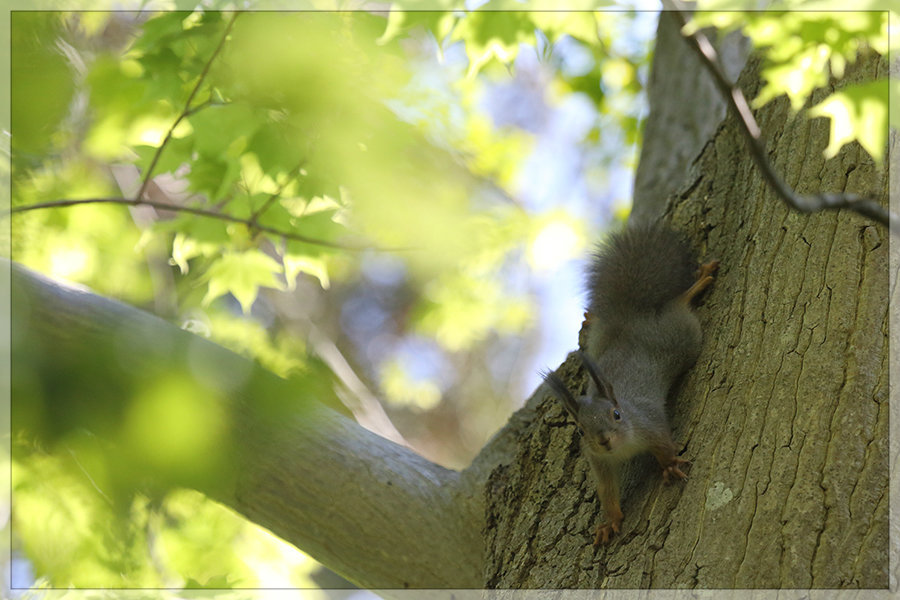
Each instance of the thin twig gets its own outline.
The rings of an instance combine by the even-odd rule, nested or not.
[[[245,225],[249,228],[288,239],[330,248],[353,251],[360,251],[373,249],[369,246],[348,244],[317,239],[255,223],[250,220],[203,208],[173,204],[145,199],[137,202],[133,199],[112,197],[104,198],[66,199],[16,206],[0,214],[0,217],[41,209],[58,208],[89,204],[120,204],[134,206],[148,206],[158,209],[191,214]]]
[[[160,145],[156,150],[150,164],[145,172],[139,189],[132,202],[136,205],[142,202],[142,198],[151,179],[156,166],[164,149],[170,140],[174,131],[183,119],[210,102],[205,102],[195,109],[191,109],[191,104],[199,91],[215,59],[221,51],[239,13],[235,12],[227,25],[217,46],[205,65],[181,112],[175,120]]]
[[[189,109],[184,111],[184,117],[189,117],[197,113],[202,110],[211,106],[223,106],[229,103],[225,102],[213,101],[211,98]]]
[[[900,234],[900,217],[870,198],[851,193],[822,193],[807,195],[798,194],[778,174],[768,159],[759,126],[741,89],[731,82],[720,63],[715,49],[707,36],[698,30],[691,34],[683,33],[686,23],[685,8],[679,0],[662,0],[665,8],[674,13],[684,37],[710,73],[718,89],[730,108],[737,116],[751,155],[764,178],[780,198],[791,207],[800,212],[809,213],[826,209],[849,209],[886,226],[896,234]]]
[[[260,208],[252,213],[249,222],[251,228],[257,227],[258,220],[268,209],[274,201],[280,197],[287,185],[293,181],[302,169],[306,161],[303,158],[288,174],[286,178],[270,196]]]

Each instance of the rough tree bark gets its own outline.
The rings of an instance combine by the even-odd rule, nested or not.
[[[845,211],[806,216],[790,212],[767,188],[744,150],[735,119],[726,119],[683,173],[688,175],[666,206],[667,220],[688,236],[701,254],[722,260],[717,280],[698,310],[706,337],[702,355],[681,384],[671,410],[675,437],[693,464],[687,482],[665,487],[652,457],[632,464],[622,503],[625,516],[622,535],[608,547],[595,550],[589,541],[599,514],[593,485],[578,454],[575,427],[556,401],[540,388],[506,435],[516,440],[514,456],[491,471],[486,490],[486,584],[492,587],[715,588],[886,588],[889,582],[888,302],[890,298],[887,230]],[[786,102],[774,102],[757,112],[776,166],[801,193],[825,190],[872,193],[888,204],[888,179],[855,144],[828,161],[823,160],[829,125],[823,120],[804,121],[791,116]],[[847,79],[884,75],[886,62],[868,55]],[[753,97],[759,85],[756,62],[752,59],[739,83]],[[561,368],[573,387],[582,383],[573,359]],[[682,77],[686,71],[669,71],[668,77]]]
[[[730,588],[887,587],[888,577],[888,300],[897,288],[889,288],[887,233],[846,211],[802,216],[788,211],[766,188],[744,150],[733,120],[727,118],[693,156],[681,154],[683,182],[664,204],[668,219],[704,254],[722,259],[718,279],[698,310],[707,336],[702,355],[677,391],[672,417],[675,438],[693,463],[688,482],[665,487],[651,459],[633,463],[623,497],[624,531],[609,547],[593,549],[590,536],[599,516],[594,488],[579,453],[575,428],[558,404],[540,389],[462,474],[444,470],[309,401],[295,414],[267,413],[268,398],[306,395],[228,352],[121,304],[60,286],[13,268],[13,402],[115,402],[159,370],[200,363],[250,375],[215,394],[233,416],[234,461],[214,486],[198,480],[195,486],[293,543],[360,586],[380,588],[427,587],[597,587]],[[887,179],[856,146],[845,148],[835,159],[823,161],[828,124],[791,118],[785,103],[775,102],[758,111],[776,165],[802,193],[822,189],[878,193],[886,203]],[[855,76],[878,74],[885,63],[866,57]],[[752,94],[759,81],[752,60],[740,82]],[[660,136],[648,135],[644,145],[664,144],[666,120],[657,120]],[[657,79],[691,77],[694,66],[657,75]],[[560,373],[579,384],[574,361],[567,361]],[[667,166],[667,178],[678,172],[678,161]]]

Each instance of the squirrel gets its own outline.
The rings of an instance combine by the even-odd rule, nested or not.
[[[681,468],[690,462],[678,456],[666,414],[666,399],[675,380],[694,364],[701,350],[701,325],[691,308],[693,299],[711,284],[720,262],[713,260],[700,265],[686,243],[672,230],[657,224],[629,225],[610,235],[593,257],[588,273],[589,303],[585,321],[587,327],[585,349],[577,353],[590,378],[587,394],[576,399],[559,376],[551,372],[542,373],[545,382],[574,419],[581,433],[582,452],[588,460],[607,519],[596,527],[594,546],[608,542],[620,529],[623,516],[620,504],[620,469],[631,457],[644,452],[652,453],[660,464],[664,481],[688,478]]]

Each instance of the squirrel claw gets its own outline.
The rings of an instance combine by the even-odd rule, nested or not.
[[[720,265],[720,261],[716,259],[714,259],[702,264],[698,269],[695,279],[702,279],[715,273]]]
[[[613,521],[599,524],[596,529],[594,539],[593,546],[596,547],[602,544],[606,545],[614,534],[619,533],[620,529],[619,522]]]
[[[677,457],[673,457],[670,463],[663,467],[663,471],[662,473],[664,482],[667,484],[671,483],[670,477],[673,477],[682,480],[688,480],[687,476],[680,468],[681,465],[686,465],[690,464],[690,461]]]
[[[713,274],[717,271],[720,264],[719,260],[713,259],[699,266],[695,274],[695,281],[691,287],[683,293],[680,297],[684,304],[689,305],[693,299],[709,286],[714,280]]]

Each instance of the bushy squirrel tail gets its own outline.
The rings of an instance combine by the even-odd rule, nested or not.
[[[698,265],[694,255],[684,240],[672,230],[658,224],[637,224],[628,226],[609,235],[597,250],[591,264],[588,276],[589,310],[593,318],[597,318],[604,322],[614,321],[630,314],[658,311],[671,301],[690,288],[694,281]]]

